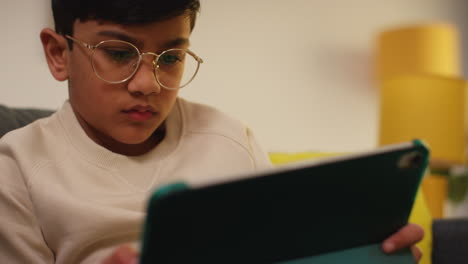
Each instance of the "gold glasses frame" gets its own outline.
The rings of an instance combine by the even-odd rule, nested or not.
[[[98,78],[108,83],[117,84],[126,82],[132,78],[138,70],[141,64],[144,55],[150,55],[155,57],[152,62],[153,66],[153,73],[156,80],[160,86],[166,89],[171,90],[177,90],[182,88],[188,85],[194,79],[198,72],[200,67],[200,64],[203,63],[203,59],[196,55],[195,53],[188,49],[180,49],[176,48],[170,49],[164,51],[159,54],[152,52],[142,52],[133,44],[129,42],[121,40],[108,40],[100,41],[97,45],[92,45],[75,38],[69,35],[65,35],[66,38],[92,51],[91,56],[90,54],[92,67],[94,72]],[[106,43],[110,43],[111,42],[116,42],[125,44],[129,45],[138,51],[138,60],[135,68],[131,74],[126,78],[122,80],[118,81],[111,81],[107,80],[100,76],[95,67],[94,62],[94,53],[98,47]],[[169,87],[161,83],[158,77],[157,70],[159,66],[158,62],[160,57],[165,54],[174,51],[181,51],[185,52],[193,57],[197,62],[197,66],[193,76],[183,85],[176,88]]]

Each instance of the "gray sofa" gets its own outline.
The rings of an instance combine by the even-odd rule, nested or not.
[[[432,264],[468,264],[468,219],[442,219],[440,220],[434,220],[432,229],[433,231],[433,245]]]
[[[435,220],[433,224],[433,254],[432,256],[433,264],[468,264],[468,219],[444,219],[442,220]],[[11,108],[0,105],[0,137],[12,130],[26,125],[34,120],[48,116],[54,111],[38,109],[29,109]]]

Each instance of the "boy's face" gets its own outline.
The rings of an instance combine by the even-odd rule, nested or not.
[[[121,148],[126,146],[136,148],[151,144],[151,135],[164,121],[174,105],[178,92],[177,90],[168,90],[161,87],[155,79],[153,65],[154,56],[144,56],[139,68],[133,77],[127,82],[116,84],[110,84],[98,78],[93,70],[90,57],[91,51],[78,44],[74,43],[72,51],[68,51],[67,70],[68,74],[70,102],[81,124],[88,135],[95,141],[111,150]],[[124,40],[132,43],[142,52],[153,52],[158,54],[170,48],[188,48],[188,40],[191,32],[190,27],[190,19],[186,16],[180,16],[164,21],[135,26],[124,26],[111,23],[104,23],[95,21],[75,22],[73,37],[91,45],[95,45],[101,41],[115,39]]]

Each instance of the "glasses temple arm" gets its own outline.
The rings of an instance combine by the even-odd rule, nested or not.
[[[86,48],[91,49],[95,49],[96,46],[91,45],[81,41],[71,36],[67,35],[65,35],[65,37],[85,47]]]

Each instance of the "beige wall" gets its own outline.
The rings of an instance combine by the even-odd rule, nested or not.
[[[192,49],[205,59],[200,74],[193,84],[181,91],[181,95],[194,100],[214,105],[235,116],[249,124],[268,150],[299,151],[303,150],[350,151],[374,147],[377,139],[378,103],[378,89],[372,83],[372,62],[374,38],[379,31],[389,27],[403,24],[442,21],[457,23],[465,39],[468,25],[463,19],[465,15],[459,10],[468,10],[467,1],[461,0],[356,0],[352,1],[340,0],[202,0],[202,12],[192,38]],[[0,90],[0,103],[16,106],[32,106],[57,108],[66,97],[66,84],[57,82],[50,77],[43,57],[38,35],[41,28],[50,24],[49,0],[2,0],[0,11],[3,60],[1,67],[2,86]]]

